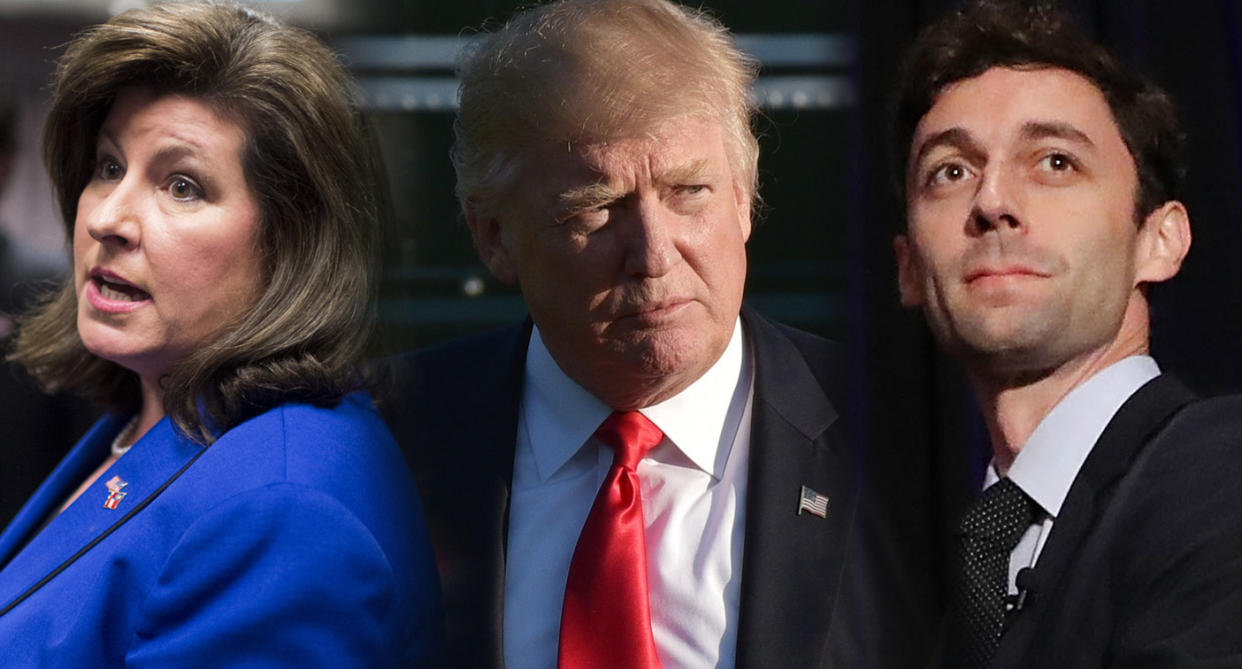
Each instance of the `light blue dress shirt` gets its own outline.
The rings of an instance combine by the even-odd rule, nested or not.
[[[1161,373],[1153,357],[1141,355],[1125,358],[1102,370],[1071,391],[1045,416],[1022,447],[1007,473],[1008,477],[1040,507],[1040,513],[1010,555],[1009,576],[1009,593],[1017,593],[1015,578],[1021,568],[1035,565],[1073,481],[1100,436],[1125,401],[1146,383]],[[1000,479],[992,462],[985,471],[984,489]]]

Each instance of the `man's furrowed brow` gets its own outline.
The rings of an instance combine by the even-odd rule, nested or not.
[[[619,199],[622,195],[617,189],[602,181],[598,181],[589,184],[572,188],[560,193],[557,198],[559,207],[563,210],[570,211],[594,208]]]
[[[688,163],[672,166],[658,175],[658,181],[663,184],[671,186],[698,183],[708,178],[711,172],[708,161],[704,159],[699,159]]]

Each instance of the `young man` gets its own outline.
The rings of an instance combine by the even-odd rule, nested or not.
[[[1149,356],[1149,285],[1175,276],[1190,245],[1189,216],[1178,199],[1181,139],[1171,103],[1159,89],[1125,71],[1111,55],[1076,32],[1067,17],[1042,6],[980,1],[932,26],[913,47],[899,95],[896,133],[908,229],[895,240],[901,302],[922,308],[939,343],[963,364],[980,403],[994,450],[982,493],[959,529],[960,565],[946,638],[945,667],[1234,666],[1242,661],[1242,638],[1235,631],[1242,607],[1242,450],[1242,398],[1198,400]]]

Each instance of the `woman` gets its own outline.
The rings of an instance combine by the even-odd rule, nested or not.
[[[418,500],[400,453],[360,387],[358,367],[371,315],[369,260],[377,230],[373,169],[344,73],[331,54],[313,37],[237,7],[190,3],[127,12],[75,39],[59,63],[43,150],[73,245],[74,274],[59,294],[23,323],[14,355],[48,387],[86,391],[113,408],[74,448],[0,537],[0,667],[197,666],[385,667],[425,664],[438,648],[438,587]]]

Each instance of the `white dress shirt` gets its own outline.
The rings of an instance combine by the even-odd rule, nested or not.
[[[1016,594],[1015,576],[1021,568],[1035,565],[1068,492],[1082,465],[1109,422],[1129,397],[1142,386],[1161,373],[1154,359],[1148,356],[1130,356],[1105,368],[1068,393],[1042,420],[1022,447],[1008,471],[1008,477],[1039,506],[1039,513],[1010,555],[1009,574],[1009,593]],[[997,481],[999,477],[992,463],[985,471],[984,489]]]
[[[699,379],[675,397],[641,410],[666,436],[638,465],[644,515],[650,604],[654,640],[664,669],[733,667],[737,633],[750,428],[753,366],[739,320],[724,355]],[[535,329],[528,348],[514,464],[505,582],[503,650],[507,669],[550,669],[556,666],[561,611],[569,567],[578,536],[613,459],[612,449],[591,436],[612,410],[566,376],[551,357]]]

